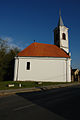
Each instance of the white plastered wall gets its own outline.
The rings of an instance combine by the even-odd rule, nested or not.
[[[48,57],[50,58],[46,57],[19,57],[17,58],[16,56],[15,61],[15,66],[14,77],[14,81],[37,81],[52,82],[69,82],[71,81],[70,76],[70,63],[69,61],[71,60],[64,58],[52,58]],[[26,68],[27,62],[30,62],[30,70],[27,70]]]

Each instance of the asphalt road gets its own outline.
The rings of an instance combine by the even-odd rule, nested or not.
[[[51,90],[42,90],[37,92],[23,93],[19,93],[12,95],[8,96],[0,97],[0,120],[79,120],[80,118],[80,86],[78,86],[80,85],[66,88],[59,88]]]

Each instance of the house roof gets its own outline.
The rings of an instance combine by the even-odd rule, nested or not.
[[[58,47],[59,46],[49,44],[39,43],[33,42],[35,43],[33,43],[26,48],[20,52],[19,51],[18,56],[22,56],[22,57],[26,56],[31,57],[31,56],[40,57],[64,57],[69,58],[70,57],[65,51]]]

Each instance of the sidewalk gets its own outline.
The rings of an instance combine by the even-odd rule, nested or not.
[[[0,90],[0,96],[10,95],[13,94],[23,92],[30,92],[35,91],[48,90],[56,88],[60,88],[69,87],[73,87],[80,86],[80,83],[69,83],[65,84],[60,84],[56,85],[44,86],[40,87],[26,88],[13,89],[9,90]]]

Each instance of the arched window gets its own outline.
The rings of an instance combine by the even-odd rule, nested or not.
[[[65,33],[62,33],[62,39],[66,40],[66,36]]]

